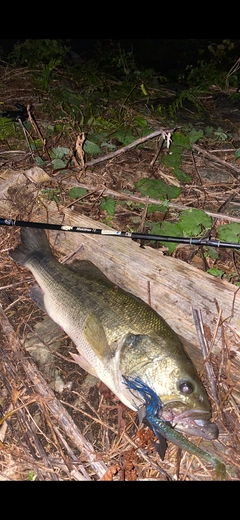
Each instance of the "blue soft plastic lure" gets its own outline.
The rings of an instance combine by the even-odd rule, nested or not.
[[[123,375],[123,381],[131,392],[131,393],[138,392],[144,400],[145,414],[145,418],[156,436],[162,435],[165,439],[169,440],[182,449],[187,451],[211,463],[215,468],[217,480],[224,480],[226,475],[226,469],[225,465],[203,450],[189,441],[179,432],[174,429],[169,422],[165,421],[159,417],[159,414],[163,405],[160,399],[152,389],[138,377],[134,378],[127,378]]]

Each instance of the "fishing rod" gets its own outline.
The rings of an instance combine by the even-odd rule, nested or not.
[[[119,237],[123,237],[127,238],[152,241],[171,242],[194,245],[201,245],[217,247],[233,248],[240,249],[240,243],[224,242],[207,238],[178,237],[149,234],[134,232],[124,232],[111,229],[108,230],[104,229],[91,228],[83,227],[62,225],[56,224],[35,222],[0,218],[0,225],[13,226],[37,228],[60,231],[73,232]]]

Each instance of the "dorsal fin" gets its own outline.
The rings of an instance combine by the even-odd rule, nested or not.
[[[69,264],[67,264],[67,267],[72,270],[77,274],[91,278],[104,280],[111,284],[112,283],[103,273],[103,272],[90,261],[86,260],[77,260],[78,259],[75,260]]]

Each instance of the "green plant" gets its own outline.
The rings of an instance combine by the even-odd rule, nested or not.
[[[16,128],[14,122],[9,119],[10,118],[0,117],[0,140],[4,141],[13,136],[16,135]]]
[[[152,198],[163,200],[169,200],[175,198],[179,196],[181,192],[181,188],[174,186],[170,186],[160,179],[153,179],[143,178],[135,184],[136,187],[140,193],[144,196],[148,196]]]
[[[165,220],[162,224],[158,223],[149,223],[150,225],[150,230],[151,234],[164,236],[181,237],[182,233],[177,223],[170,222],[166,221]],[[173,253],[177,246],[177,243],[171,242],[166,242],[162,241],[161,244],[168,248],[170,256]]]
[[[106,199],[102,198],[100,202],[100,206],[102,210],[105,210],[110,217],[113,217],[115,213],[116,201],[113,199],[109,197],[106,197]]]
[[[224,276],[225,272],[223,270],[216,268],[211,268],[207,270],[208,273],[216,277],[218,277],[222,278]]]
[[[210,257],[212,259],[218,259],[219,257],[219,253],[215,248],[211,247],[207,247],[205,252],[204,253],[204,257]]]
[[[229,138],[227,133],[225,132],[219,127],[215,132],[214,130],[215,140],[218,141],[225,141]]]
[[[110,227],[112,227],[112,216],[109,216],[105,218],[102,220],[102,222]]]
[[[240,241],[240,223],[234,222],[232,223],[218,226],[217,231],[217,238],[222,241],[227,242],[239,243]]]
[[[162,158],[162,162],[165,166],[170,167],[174,170],[172,172],[177,179],[183,182],[189,182],[190,177],[186,174],[180,169],[182,162],[182,154],[184,149],[191,149],[191,138],[193,138],[193,142],[196,142],[202,135],[201,133],[197,133],[192,131],[187,137],[182,133],[178,132],[174,132],[171,146],[169,152]]]
[[[85,122],[86,115],[84,114],[82,109],[84,98],[82,94],[78,92],[75,92],[71,89],[63,85],[59,93],[59,99],[61,103],[65,113],[69,114],[73,121],[78,120],[80,125],[83,125]]]
[[[215,60],[216,61],[220,62],[225,55],[229,53],[234,47],[235,45],[233,41],[229,39],[223,39],[221,43],[212,43],[208,46],[208,50],[210,51]]]
[[[186,129],[188,135],[185,135],[181,132],[174,132],[172,139],[172,143],[170,147],[169,152],[160,159],[165,166],[172,168],[172,173],[179,181],[184,182],[189,182],[192,178],[186,174],[180,169],[182,164],[182,154],[184,150],[191,150],[191,144],[196,142],[200,139],[204,137],[204,133],[202,129],[196,130],[190,123]]]
[[[47,200],[52,200],[59,204],[60,200],[58,196],[61,192],[61,189],[59,188],[50,188],[48,189],[41,190],[41,194],[42,196],[47,198]]]
[[[210,216],[206,214],[203,210],[192,208],[193,209],[186,210],[181,213],[178,225],[182,232],[184,236],[193,236],[197,237],[204,233],[211,228],[212,224],[212,220]]]
[[[48,64],[52,60],[61,59],[65,57],[70,48],[70,39],[26,39],[22,42],[17,42],[14,47],[13,51],[9,54],[9,61],[13,64],[18,66],[29,65],[33,65]]]
[[[83,148],[84,152],[89,154],[91,155],[95,155],[102,154],[103,152],[99,146],[95,143],[94,142],[87,139],[86,139],[84,143]]]
[[[217,127],[219,128],[216,130],[214,130],[214,128],[210,126],[206,126],[204,130],[207,137],[207,138],[212,140],[213,141],[227,141],[225,140],[229,139],[229,135],[225,132],[223,131],[221,127]]]
[[[210,42],[206,49],[199,49],[199,59],[196,67],[190,64],[186,68],[186,75],[184,79],[191,85],[197,86],[198,85],[204,89],[205,89],[214,84],[216,84],[223,88],[225,87],[227,73],[232,66],[232,61],[234,58],[234,50],[235,44],[233,40],[225,39],[220,42]],[[231,77],[231,81],[237,85],[237,75]]]
[[[30,471],[27,477],[27,480],[30,481],[34,481],[36,479],[36,475],[34,471]]]
[[[69,148],[65,147],[56,147],[49,151],[50,158],[51,156],[52,164],[54,169],[60,169],[66,167],[67,164],[69,160],[69,156],[70,152]]]
[[[199,237],[209,229],[211,228],[212,224],[212,219],[202,210],[193,208],[193,209],[186,210],[180,213],[179,218],[177,222],[173,222],[163,221],[161,224],[157,223],[150,224],[151,232],[152,234],[156,234],[164,236],[181,237]],[[162,241],[163,245],[169,249],[169,252],[171,255],[177,246],[177,243],[171,242],[166,242]]]
[[[102,66],[107,73],[111,72],[120,77],[127,77],[131,74],[135,74],[139,72],[135,62],[133,51],[126,51],[122,46],[120,42],[116,43],[112,40],[106,39],[97,42],[98,52],[101,68]]]
[[[42,76],[40,79],[40,85],[44,91],[48,90],[49,83],[49,79],[51,74],[54,69],[58,67],[61,63],[61,59],[57,58],[51,58],[50,62],[46,65],[45,65],[43,69]]]
[[[123,146],[126,146],[136,140],[136,138],[133,134],[131,128],[128,128],[123,126],[119,128],[115,134],[114,134],[117,139],[121,142]]]
[[[240,148],[238,149],[237,149],[235,153],[234,158],[236,160],[240,158]]]
[[[183,108],[183,105],[186,100],[192,102],[199,112],[203,110],[202,106],[198,100],[197,95],[204,93],[202,92],[206,93],[206,90],[201,90],[198,86],[187,90],[183,90],[177,97],[175,101],[169,106],[169,111],[170,115],[174,118],[179,108]]]
[[[69,192],[69,196],[73,199],[77,199],[82,197],[86,195],[89,192],[85,189],[80,187],[73,187]]]

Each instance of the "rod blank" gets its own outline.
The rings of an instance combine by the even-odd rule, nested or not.
[[[0,225],[25,227],[38,228],[61,231],[72,232],[110,236],[121,237],[143,240],[153,241],[170,242],[197,245],[227,248],[233,248],[240,249],[240,243],[224,242],[218,240],[214,240],[206,238],[177,237],[169,236],[165,236],[132,232],[133,233],[127,232],[117,231],[113,229],[106,230],[106,229],[91,228],[74,226],[69,226],[56,224],[35,222],[0,218]]]

